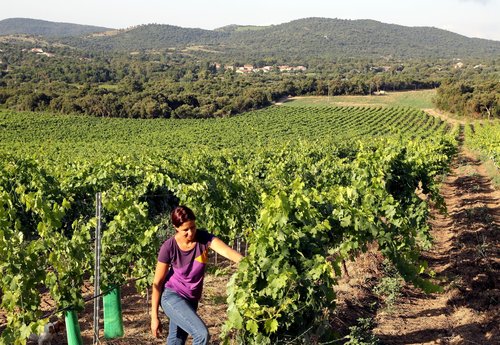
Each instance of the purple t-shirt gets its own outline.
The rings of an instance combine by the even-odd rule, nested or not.
[[[169,265],[170,269],[167,275],[165,287],[173,290],[181,296],[194,301],[198,301],[201,297],[203,286],[203,282],[206,264],[208,263],[208,250],[213,239],[214,235],[202,230],[197,230],[196,235],[196,244],[193,249],[186,251],[181,250],[173,236],[165,241],[161,246],[158,257],[158,261]]]

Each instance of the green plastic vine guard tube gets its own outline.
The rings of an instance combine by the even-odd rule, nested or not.
[[[117,287],[104,295],[103,299],[104,309],[104,336],[106,339],[110,339],[124,336],[123,320],[122,317],[121,298],[120,289],[121,288]]]
[[[78,318],[76,312],[72,310],[65,311],[65,320],[66,330],[68,345],[84,345],[81,337],[80,328],[78,322]]]

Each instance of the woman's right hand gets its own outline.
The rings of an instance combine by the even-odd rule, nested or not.
[[[151,320],[151,329],[152,335],[156,338],[158,338],[160,335],[162,331],[161,323],[158,317],[155,318],[153,317]]]
[[[169,268],[168,264],[160,262],[157,262],[153,284],[152,288],[151,301],[151,329],[152,335],[156,338],[158,338],[162,330],[161,324],[158,316],[158,312],[162,291],[164,282]]]

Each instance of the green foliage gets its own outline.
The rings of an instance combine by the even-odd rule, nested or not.
[[[273,176],[279,181],[288,179],[288,183],[279,183],[276,188],[262,194],[262,208],[254,230],[249,235],[249,254],[241,263],[228,288],[229,298],[228,321],[225,326],[225,336],[229,336],[231,330],[235,332],[238,343],[253,344],[275,344],[281,339],[303,339],[318,332],[335,304],[333,287],[340,272],[340,261],[366,249],[368,244],[376,241],[384,254],[400,269],[404,278],[424,288],[426,282],[419,278],[426,266],[418,261],[418,251],[429,245],[428,204],[415,195],[415,190],[425,170],[431,177],[435,170],[445,169],[450,158],[440,150],[446,149],[446,145],[431,147],[409,142],[404,149],[396,143],[385,142],[382,146],[365,148],[360,146],[353,161],[329,157],[329,164],[322,167],[316,175],[304,176],[298,168],[290,169],[276,161]],[[438,200],[437,190],[433,185],[432,179],[427,178],[424,186],[431,200]],[[398,181],[398,191],[389,187],[393,180]],[[401,164],[405,169],[394,169]]]
[[[375,295],[382,299],[385,305],[388,310],[392,310],[394,305],[401,294],[402,282],[402,278],[396,268],[389,261],[385,260],[383,264],[384,264],[384,272],[383,276],[378,284],[374,287],[373,291]]]
[[[373,325],[373,320],[370,318],[359,318],[358,321],[358,325],[352,326],[350,328],[350,333],[344,338],[348,341],[343,344],[345,345],[375,345],[380,344],[379,339],[372,333]]]
[[[393,307],[399,297],[400,297],[401,293],[402,284],[401,283],[401,278],[397,277],[383,277],[378,285],[374,289],[374,293],[381,298],[384,302],[385,306],[388,310],[392,310]]]
[[[454,141],[444,134],[445,126],[422,112],[410,109],[332,108],[303,108],[274,107],[243,117],[208,121],[135,122],[136,128],[128,121],[73,117],[66,120],[39,113],[30,126],[28,115],[2,111],[0,125],[10,130],[3,132],[2,144],[15,155],[1,154],[0,160],[0,288],[3,292],[1,305],[7,316],[8,324],[0,339],[5,343],[20,343],[39,323],[40,290],[48,291],[58,307],[83,307],[81,288],[84,277],[93,277],[93,234],[95,226],[95,192],[103,192],[102,289],[147,275],[137,283],[143,288],[151,281],[158,249],[168,230],[167,214],[175,203],[189,204],[195,212],[200,226],[209,229],[227,242],[242,236],[249,244],[249,253],[231,279],[226,340],[234,336],[241,343],[260,344],[319,338],[331,339],[327,319],[335,304],[334,286],[339,275],[341,260],[356,255],[374,241],[401,272],[402,277],[424,287],[426,282],[419,276],[426,268],[418,259],[418,251],[429,244],[427,221],[429,202],[440,203],[433,177],[444,172],[454,151]],[[84,144],[89,134],[114,154],[137,151],[133,156],[117,158],[84,145],[86,158],[77,158],[72,148],[79,135]],[[51,146],[66,152],[57,158],[39,155],[39,160],[25,157]],[[150,127],[171,125],[171,141],[156,138]],[[134,138],[143,125],[152,144],[146,149],[143,136],[118,145],[120,138]],[[20,125],[46,130],[49,140],[44,145],[45,133],[30,134]],[[222,132],[227,134],[228,147],[214,150]],[[414,194],[419,183],[429,198],[422,200]],[[129,132],[111,131],[122,124]],[[171,144],[172,151],[157,150]],[[242,142],[228,144],[240,135]]]
[[[221,149],[238,149],[246,152],[250,148],[270,148],[283,143],[305,141],[325,145],[329,142],[338,148],[349,147],[352,140],[374,137],[399,136],[403,138],[426,138],[430,136],[439,136],[448,129],[446,123],[421,111],[409,108],[331,107],[294,107],[284,106],[275,106],[236,117],[220,119],[180,121],[159,119],[144,121],[129,119],[106,119],[72,116],[58,116],[51,114],[16,113],[11,111],[0,111],[0,142],[0,149],[17,154],[26,154],[42,160],[53,160],[64,162],[78,158],[94,161],[126,155],[132,157],[166,155],[179,158],[179,152]]]
[[[318,48],[313,54],[307,53],[253,56],[253,52],[241,55],[242,49],[232,50],[226,46],[219,51],[209,53],[204,49],[186,51],[182,48],[167,49],[165,44],[151,50],[123,51],[94,51],[87,48],[72,48],[53,40],[14,38],[0,42],[0,103],[13,110],[48,111],[66,114],[83,114],[101,117],[154,118],[204,118],[229,116],[264,107],[288,95],[314,95],[319,96],[368,95],[380,90],[391,91],[431,89],[438,87],[442,81],[452,77],[463,78],[454,67],[455,60],[431,58],[423,60],[414,56],[382,58],[387,56],[387,51],[373,58],[361,53],[349,54],[345,57],[331,58],[318,57]],[[468,107],[472,111],[482,113],[493,111],[495,84],[498,74],[496,58],[485,56],[471,57],[465,62],[469,65],[481,66],[481,80],[491,80],[488,87],[485,83],[484,92],[478,92],[478,97]],[[171,39],[183,28],[170,27],[174,32],[160,30],[164,26],[152,25],[121,32],[113,36],[102,36],[83,39],[85,45],[97,41],[108,47],[108,40],[125,41],[141,35],[135,42],[145,42],[162,38]],[[271,66],[273,71],[239,74],[226,66],[239,66],[250,63],[256,67]],[[303,65],[308,67],[307,72],[278,72],[278,66],[285,65]],[[200,30],[209,36],[228,34],[190,28],[185,34],[195,38]],[[257,32],[271,31],[276,35],[287,26],[275,26]],[[30,51],[35,47],[43,49],[47,56]],[[415,104],[408,100],[404,106],[420,106],[429,102]],[[288,47],[297,48],[297,44],[288,42]],[[236,42],[244,42],[245,38],[239,37]],[[350,49],[355,49],[350,45],[341,45]],[[234,33],[245,35],[250,32]],[[290,26],[302,25],[298,22]],[[313,42],[308,40],[298,42]]]
[[[472,124],[465,126],[465,142],[466,146],[481,153],[484,159],[491,160],[498,170],[500,167],[500,122],[496,122],[478,123],[474,125]]]
[[[465,78],[461,77],[454,80],[449,80],[441,85],[437,93],[435,100],[436,105],[441,109],[466,117],[480,117],[489,119],[500,118],[500,85],[497,80],[498,78],[498,73],[486,76],[480,73]]]

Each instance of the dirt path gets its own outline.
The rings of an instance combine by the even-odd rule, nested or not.
[[[423,109],[425,112],[431,115],[439,118],[452,124],[465,124],[468,122],[467,121],[459,119],[457,119],[442,111],[434,109]]]
[[[285,96],[281,98],[275,102],[275,105],[281,105],[288,101],[289,100],[294,98],[292,97]]]
[[[379,312],[376,316],[377,327],[374,332],[384,344],[500,344],[500,193],[494,190],[481,163],[468,151],[461,149],[459,154],[452,167],[452,171],[442,185],[441,193],[445,199],[448,211],[447,217],[433,211],[435,218],[432,222],[435,246],[423,256],[436,275],[436,282],[445,289],[443,293],[426,295],[414,288],[404,287],[403,296],[398,302],[392,312]]]

